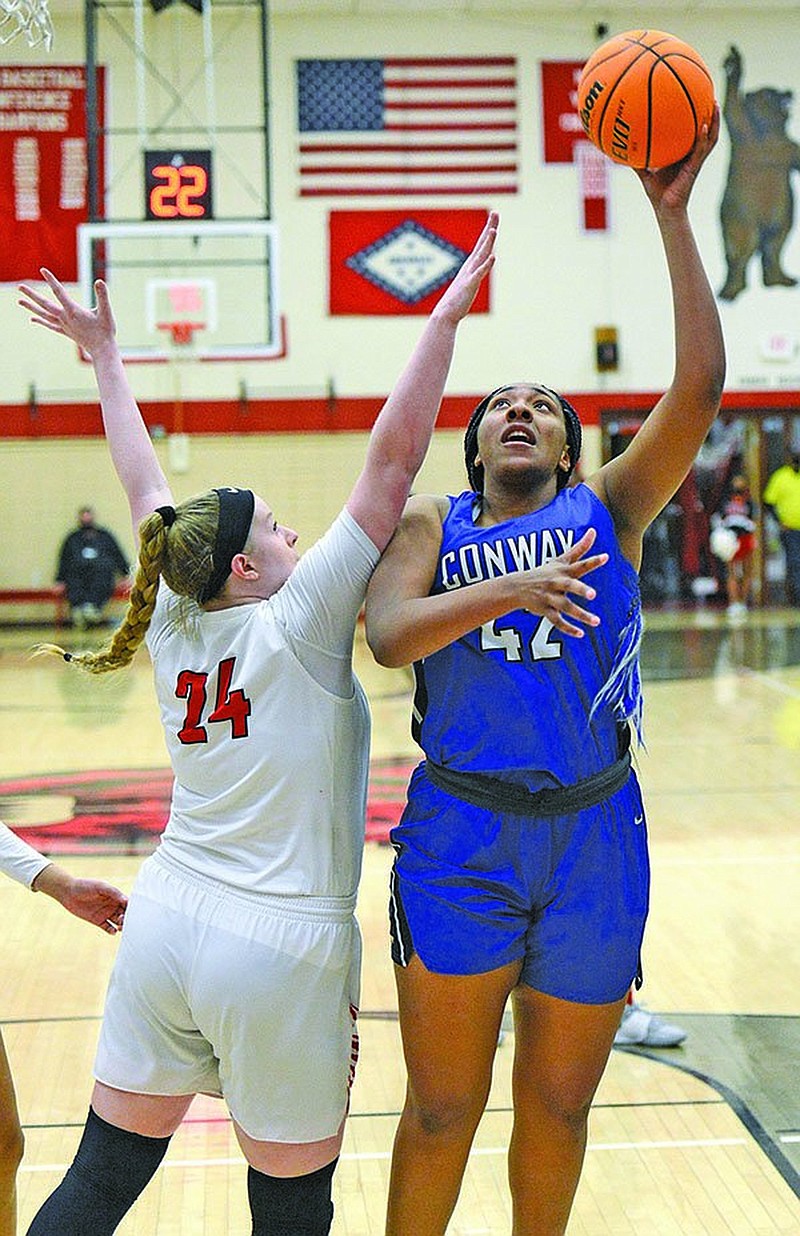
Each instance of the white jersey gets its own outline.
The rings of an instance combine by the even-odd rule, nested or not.
[[[0,823],[0,871],[20,883],[30,887],[38,874],[51,864],[52,860],[44,856],[25,842],[4,825]]]
[[[352,670],[353,636],[368,582],[380,555],[376,547],[345,509],[318,543],[303,555],[287,582],[268,600],[190,615],[188,624],[179,620],[175,597],[163,584],[146,640],[154,665],[157,695],[175,781],[170,814],[159,852],[170,862],[244,890],[293,896],[354,897],[360,875],[369,759],[370,718],[365,695]]]

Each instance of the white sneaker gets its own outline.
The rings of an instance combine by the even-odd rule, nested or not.
[[[614,1037],[614,1045],[639,1045],[664,1048],[679,1046],[688,1036],[683,1029],[666,1021],[637,1003],[625,1004],[620,1025]]]

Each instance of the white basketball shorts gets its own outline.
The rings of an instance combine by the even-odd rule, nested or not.
[[[174,866],[155,854],[143,864],[131,894],[118,954],[111,977],[95,1063],[95,1078],[112,1088],[168,1096],[201,1093],[223,1096],[236,1123],[255,1140],[306,1143],[334,1136],[346,1114],[358,1049],[356,1022],[359,997],[361,938],[351,899],[285,897],[246,893]]]

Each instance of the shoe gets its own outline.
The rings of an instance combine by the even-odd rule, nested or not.
[[[666,1021],[637,1003],[625,1004],[620,1025],[614,1037],[614,1045],[638,1045],[663,1048],[679,1046],[688,1036],[683,1029]]]
[[[727,608],[727,616],[729,620],[736,622],[745,620],[747,616],[747,605],[743,602],[732,602]]]

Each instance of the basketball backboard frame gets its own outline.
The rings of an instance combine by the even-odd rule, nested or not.
[[[217,322],[208,323],[211,329],[203,332],[185,358],[200,361],[234,361],[276,359],[286,355],[285,332],[279,310],[278,266],[279,260],[279,237],[277,225],[270,220],[237,220],[167,221],[96,222],[80,224],[78,230],[78,277],[83,303],[93,304],[93,284],[98,275],[105,277],[114,299],[114,241],[199,243],[202,239],[214,242],[255,240],[263,243],[263,262],[249,261],[249,265],[263,270],[263,304],[258,305],[264,328],[261,340],[215,342],[212,335]],[[141,339],[134,342],[126,341],[120,329],[120,353],[127,363],[167,363],[176,360],[176,350],[147,313],[147,273],[143,272],[140,310],[144,324],[142,334],[149,333],[153,336],[152,344]],[[102,268],[94,257],[99,246],[103,250]],[[248,285],[247,296],[256,296],[260,289]],[[114,302],[119,324],[124,307]],[[225,261],[217,258],[214,263],[218,270],[224,270]],[[225,276],[217,273],[217,282],[221,283]],[[191,276],[194,282],[201,283],[203,278]],[[238,263],[231,258],[231,271]],[[133,261],[129,266],[142,265]]]

